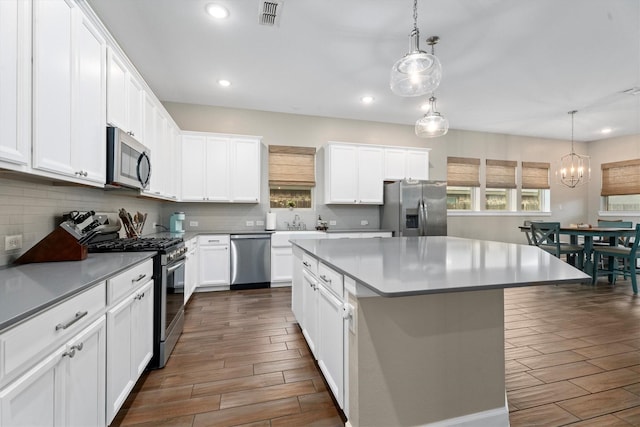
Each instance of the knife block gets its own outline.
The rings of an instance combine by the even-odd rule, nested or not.
[[[72,261],[83,260],[87,258],[88,254],[88,247],[79,243],[76,238],[62,228],[58,227],[15,261],[16,264],[22,264],[42,262]]]

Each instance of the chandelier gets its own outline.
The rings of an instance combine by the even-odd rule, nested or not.
[[[410,97],[424,95],[432,92],[439,86],[442,75],[442,68],[439,59],[433,54],[433,44],[437,43],[438,37],[432,37],[428,41],[432,46],[432,53],[430,54],[420,50],[419,45],[419,31],[417,27],[417,0],[414,0],[413,9],[413,15],[414,27],[410,34],[410,52],[396,62],[391,69],[390,80],[390,86],[392,91],[396,94],[401,96]]]
[[[591,173],[590,164],[590,157],[588,156],[576,154],[574,150],[574,116],[577,110],[573,110],[568,112],[571,116],[571,152],[561,157],[560,161],[559,170],[557,176],[560,182],[570,188],[574,188],[589,182]]]
[[[429,99],[429,112],[415,122],[415,132],[418,137],[429,138],[443,136],[448,132],[449,126],[448,120],[440,113],[436,109],[436,98],[432,95]]]

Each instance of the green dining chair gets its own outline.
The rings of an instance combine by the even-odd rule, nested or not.
[[[567,262],[571,263],[578,268],[582,269],[584,262],[584,247],[580,245],[560,242],[560,222],[534,222],[532,221],[530,225],[531,229],[531,239],[534,245],[537,246],[559,258],[563,255],[566,255]],[[574,262],[571,261],[572,258],[576,258]]]
[[[611,220],[604,220],[598,219],[597,226],[601,228],[633,228],[633,221]],[[593,245],[609,245],[608,239],[600,238],[598,240],[594,240]],[[628,246],[629,238],[618,238],[618,244],[624,246]]]
[[[592,276],[592,284],[595,284],[599,275],[612,275],[612,283],[615,284],[617,275],[622,275],[623,278],[630,277],[634,294],[637,294],[636,261],[640,254],[637,250],[640,242],[640,223],[635,226],[635,237],[631,247],[611,246],[598,246],[593,248],[594,262],[594,268]],[[601,257],[611,257],[613,260],[613,265],[608,268],[600,268],[599,266]],[[620,260],[624,261],[620,265]]]

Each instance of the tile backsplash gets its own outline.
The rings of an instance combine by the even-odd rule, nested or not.
[[[0,173],[0,266],[8,265],[55,229],[59,224],[59,220],[64,213],[74,210],[84,211],[89,210],[104,212],[117,212],[121,207],[130,212],[147,212],[148,216],[143,233],[153,233],[153,222],[161,223],[162,202],[135,197],[135,192],[128,190],[104,190],[96,188],[56,184],[46,181],[38,181],[15,179],[11,175],[5,176]],[[5,251],[5,235],[23,235],[22,249]]]

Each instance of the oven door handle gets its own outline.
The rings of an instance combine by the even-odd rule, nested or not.
[[[182,266],[184,266],[186,262],[186,260],[183,260],[172,266],[168,268],[167,269],[167,273],[170,273],[174,271]]]

